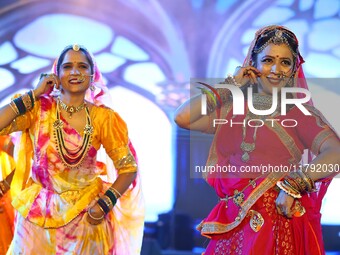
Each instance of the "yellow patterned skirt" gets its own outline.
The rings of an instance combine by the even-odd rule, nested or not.
[[[55,254],[78,254],[87,255],[112,254],[114,243],[114,238],[112,228],[112,221],[110,215],[112,216],[112,213],[108,214],[103,222],[98,225],[92,225],[86,221],[86,213],[81,213],[81,214],[65,226],[55,229],[45,229],[30,222],[17,213],[17,220],[14,238],[7,255],[42,254],[46,254],[50,255]]]

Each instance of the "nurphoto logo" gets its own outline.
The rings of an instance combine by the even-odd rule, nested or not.
[[[248,96],[247,99],[247,103],[249,111],[255,115],[260,116],[269,116],[274,113],[277,109],[278,103],[278,99],[279,95],[281,96],[280,100],[281,104],[280,110],[281,115],[285,116],[287,113],[287,105],[294,105],[299,108],[304,115],[311,115],[311,113],[307,110],[303,104],[309,101],[311,97],[311,93],[307,89],[301,88],[289,87],[285,87],[281,88],[281,93],[278,92],[278,88],[274,87],[272,91],[272,104],[270,108],[263,110],[255,109],[253,102],[253,91],[252,87],[248,87],[247,92]],[[244,115],[245,111],[245,106],[244,102],[245,100],[244,95],[241,89],[235,85],[223,84],[217,84],[213,87],[221,89],[228,89],[231,93],[233,98],[232,107],[233,111],[233,115]],[[253,127],[260,127],[264,125],[264,121],[268,121],[272,123],[272,127],[275,121],[280,121],[277,119],[270,118],[266,119],[261,118],[257,119],[249,119],[246,124],[246,121],[240,122],[232,122],[232,120],[229,121],[225,119],[213,119],[213,126],[230,123],[232,127],[232,125],[240,124],[247,125]],[[207,95],[202,93],[201,98],[201,114],[206,116],[207,112]],[[291,119],[285,119],[281,121],[281,125],[285,127],[294,127],[298,124],[297,120]],[[288,98],[288,94],[296,94],[299,93],[304,94],[305,97],[299,98]],[[261,123],[257,125],[251,124],[255,122]]]

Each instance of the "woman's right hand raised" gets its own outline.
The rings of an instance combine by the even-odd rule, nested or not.
[[[252,84],[256,84],[257,82],[257,77],[259,77],[261,76],[261,72],[259,70],[252,66],[248,66],[244,67],[238,66],[235,71],[234,76],[235,81],[242,87],[243,86],[249,82]]]
[[[34,90],[34,94],[36,98],[38,98],[42,95],[51,93],[55,85],[56,90],[57,89],[59,89],[60,85],[60,81],[57,75],[53,74],[46,74],[44,73],[40,75],[40,79],[35,89]]]

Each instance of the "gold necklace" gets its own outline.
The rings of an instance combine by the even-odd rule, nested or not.
[[[241,158],[243,162],[248,162],[250,158],[250,153],[255,150],[256,146],[255,141],[256,143],[257,132],[258,126],[256,126],[254,132],[253,137],[253,141],[254,142],[250,143],[245,142],[246,134],[246,127],[248,119],[248,116],[246,116],[243,127],[242,128],[242,142],[240,146],[240,147],[243,152]]]
[[[266,116],[258,116],[248,111],[246,116],[244,120],[244,125],[242,128],[242,141],[240,147],[243,152],[241,159],[244,162],[248,162],[250,158],[250,153],[254,151],[256,147],[257,130],[259,126],[256,126],[254,132],[253,137],[253,141],[254,142],[250,143],[245,142],[247,129],[246,126],[248,123],[249,118],[259,119],[263,120]],[[253,94],[253,104],[256,110],[265,110],[269,109],[272,105],[272,96],[267,95]],[[277,112],[276,110],[271,116],[275,115]]]
[[[84,109],[86,105],[86,102],[85,101],[80,105],[76,107],[72,105],[70,106],[66,105],[59,97],[58,100],[60,103],[61,108],[65,110],[69,115],[69,118],[72,118],[72,114],[76,112],[78,112]]]
[[[83,161],[92,143],[93,127],[91,123],[91,119],[89,114],[89,110],[87,106],[85,107],[86,115],[86,124],[84,128],[84,134],[82,144],[77,148],[72,150],[68,148],[65,143],[63,131],[63,126],[64,122],[60,119],[60,111],[59,107],[61,104],[61,100],[58,100],[56,110],[57,120],[53,123],[54,133],[54,138],[57,145],[57,151],[62,161],[67,167],[74,168],[78,167]]]

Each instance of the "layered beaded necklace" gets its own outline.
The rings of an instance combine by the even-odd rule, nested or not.
[[[83,161],[91,145],[92,141],[93,127],[91,123],[91,120],[88,107],[87,107],[85,101],[82,105],[82,109],[86,108],[85,109],[86,113],[86,124],[84,128],[84,133],[81,145],[74,149],[70,149],[66,146],[64,138],[64,132],[63,127],[64,123],[60,117],[60,107],[63,103],[58,97],[56,111],[57,120],[53,123],[54,133],[54,138],[57,146],[57,151],[62,161],[67,167],[71,168],[75,168],[79,166]],[[75,111],[77,112],[81,110]]]

